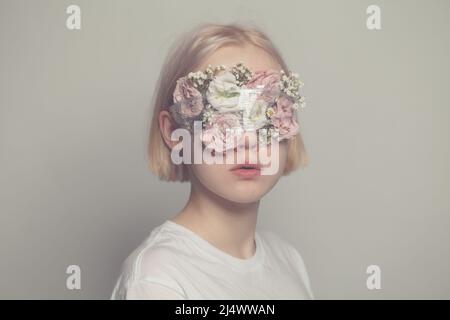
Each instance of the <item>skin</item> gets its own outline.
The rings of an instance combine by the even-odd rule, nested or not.
[[[284,141],[279,144],[279,168],[277,173],[273,175],[264,175],[249,179],[236,176],[230,170],[236,164],[196,164],[188,165],[191,187],[189,199],[183,209],[175,216],[171,220],[193,231],[219,249],[236,258],[245,259],[252,257],[255,253],[256,247],[254,237],[257,221],[258,210],[261,198],[273,188],[283,174],[287,158],[287,143]],[[273,69],[280,70],[280,66],[272,57],[263,50],[253,46],[248,45],[241,47],[225,47],[218,50],[208,57],[196,70],[203,70],[209,65],[214,66],[218,65],[233,66],[242,61],[250,70]],[[169,113],[164,110],[159,114],[159,122],[163,138],[170,149],[178,143],[170,140],[170,134],[175,128],[174,123]],[[250,152],[258,152],[257,148],[251,147],[247,142],[245,148],[239,151],[235,149],[234,152],[245,152],[247,160]]]

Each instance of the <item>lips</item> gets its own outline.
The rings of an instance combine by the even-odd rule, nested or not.
[[[233,167],[231,170],[232,173],[240,177],[246,178],[250,178],[260,176],[261,174],[261,166],[258,164],[241,164],[243,165],[238,165]]]

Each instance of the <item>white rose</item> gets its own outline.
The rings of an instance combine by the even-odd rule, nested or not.
[[[268,123],[266,116],[266,112],[268,107],[268,103],[262,99],[258,99],[246,108],[244,109],[243,116],[243,123],[245,127],[249,127],[257,130],[262,127]]]
[[[239,105],[240,87],[236,83],[236,79],[234,75],[230,72],[224,72],[223,74],[219,75],[214,79],[210,82],[208,90],[206,93],[206,96],[209,102],[217,111],[221,113],[238,111],[240,109]]]

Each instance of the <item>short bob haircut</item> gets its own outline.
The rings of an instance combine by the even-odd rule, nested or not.
[[[173,103],[172,94],[175,88],[177,79],[197,69],[205,58],[220,48],[227,46],[240,46],[251,45],[261,48],[271,55],[283,70],[289,70],[280,53],[265,33],[255,27],[248,27],[235,23],[223,25],[219,24],[205,23],[198,26],[182,35],[171,47],[162,68],[153,98],[153,112],[148,147],[149,164],[150,170],[162,180],[171,181],[189,181],[189,175],[185,164],[175,165],[170,158],[171,150],[163,140],[159,126],[159,113]],[[286,175],[300,167],[308,165],[308,158],[300,132],[296,137],[288,140],[288,158],[283,175]]]

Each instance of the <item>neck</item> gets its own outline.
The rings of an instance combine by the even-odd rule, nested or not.
[[[253,256],[255,251],[254,234],[257,222],[257,216],[259,205],[259,201],[250,203],[236,203],[223,198],[215,194],[205,187],[198,181],[192,181],[189,199],[186,205],[178,215],[172,220],[190,229],[209,242],[230,255],[243,259]]]

